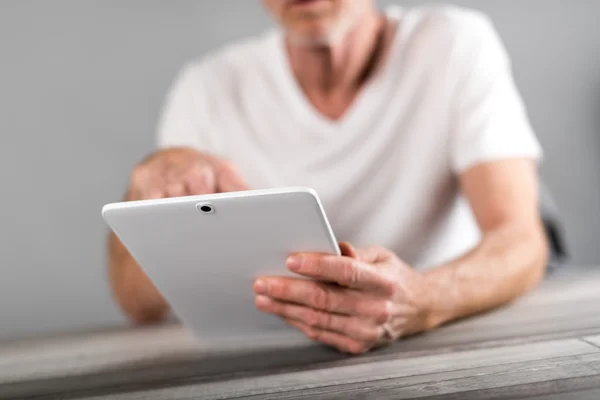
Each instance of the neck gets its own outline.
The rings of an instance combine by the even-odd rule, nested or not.
[[[342,90],[354,90],[358,88],[366,81],[373,71],[380,52],[381,36],[387,24],[384,18],[374,9],[356,23],[352,30],[348,32],[346,36],[334,44],[326,46],[303,46],[287,41],[287,48],[292,69],[301,86],[308,91],[315,91],[326,93]]]

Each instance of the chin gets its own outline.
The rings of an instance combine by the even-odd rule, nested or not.
[[[293,43],[304,46],[328,46],[333,45],[341,40],[348,30],[348,28],[340,24],[334,24],[327,22],[317,23],[313,22],[302,26],[290,27],[287,30],[287,35]]]
[[[299,45],[307,47],[318,46],[326,46],[331,45],[335,43],[334,37],[328,33],[308,33],[302,32],[302,33],[291,31],[293,32],[288,32],[288,36],[290,40],[293,44]]]

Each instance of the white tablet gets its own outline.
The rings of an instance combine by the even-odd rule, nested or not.
[[[115,203],[103,206],[102,217],[119,238],[172,307],[173,313],[203,341],[222,342],[257,339],[291,333],[292,329],[277,317],[262,313],[256,309],[254,302],[253,283],[258,276],[267,275],[293,276],[285,266],[285,260],[292,252],[318,252],[340,255],[338,245],[316,192],[308,188],[282,188],[163,199]]]

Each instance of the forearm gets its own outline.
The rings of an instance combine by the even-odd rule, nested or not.
[[[109,239],[109,276],[114,295],[118,303],[124,312],[136,323],[148,323],[157,322],[163,319],[167,314],[169,309],[168,305],[156,288],[117,237],[111,232]]]
[[[477,247],[459,259],[425,273],[430,296],[429,313],[430,326],[434,327],[458,318],[465,317],[506,304],[535,287],[543,277],[547,260],[547,246],[544,233],[541,225],[528,224],[528,226],[508,225],[500,227],[485,234]]]

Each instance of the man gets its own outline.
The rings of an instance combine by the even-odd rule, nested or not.
[[[542,155],[511,74],[509,58],[489,21],[479,13],[450,7],[442,8],[394,9],[382,15],[371,0],[264,0],[264,4],[282,28],[214,52],[184,68],[169,94],[159,129],[159,149],[138,165],[132,175],[127,200],[146,199],[292,185],[312,186],[319,193],[344,255],[291,254],[286,266],[300,276],[320,281],[263,276],[255,282],[256,305],[262,312],[276,314],[311,338],[347,353],[360,353],[410,334],[431,330],[447,322],[506,304],[533,288],[544,275],[547,247],[538,211],[536,164]],[[110,274],[116,298],[126,313],[137,323],[160,321],[170,308],[114,235],[110,247]]]

